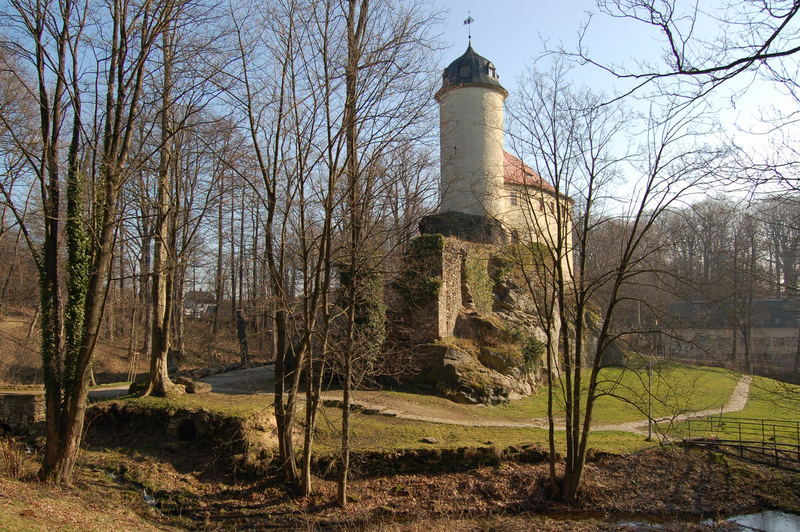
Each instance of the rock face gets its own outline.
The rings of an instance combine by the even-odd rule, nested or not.
[[[420,355],[424,356],[428,364],[418,377],[418,384],[435,391],[443,396],[460,403],[469,403],[496,404],[523,397],[535,391],[538,381],[534,374],[522,370],[519,366],[512,364],[500,364],[505,372],[497,371],[483,363],[481,353],[485,348],[481,348],[478,354],[471,352],[463,345],[448,345],[439,343],[419,346]],[[498,359],[508,358],[513,359],[513,355],[501,355]]]
[[[546,359],[547,339],[559,339],[560,322],[557,318],[549,324],[539,316],[538,309],[520,265],[525,264],[527,276],[536,274],[550,255],[540,244],[520,244],[502,245],[486,243],[487,239],[475,237],[479,222],[462,213],[445,213],[426,218],[421,224],[422,231],[439,229],[446,234],[457,234],[460,238],[447,238],[440,234],[424,234],[410,242],[405,257],[403,270],[391,292],[394,298],[391,304],[394,333],[400,344],[414,352],[416,371],[410,380],[419,387],[437,392],[455,401],[469,403],[496,403],[528,395],[536,391]],[[586,354],[594,354],[599,329],[591,313],[586,312]],[[610,344],[605,349],[602,365],[623,363],[624,354],[616,345]],[[558,364],[558,353],[551,352],[554,362]]]

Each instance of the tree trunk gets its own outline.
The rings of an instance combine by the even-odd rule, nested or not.
[[[141,347],[137,350],[143,353],[149,353],[152,341],[152,315],[153,311],[152,306],[152,281],[151,254],[152,236],[150,223],[147,219],[149,215],[145,213],[143,207],[142,218],[143,231],[141,247],[140,272],[139,279],[139,300],[142,310],[139,317],[140,321],[140,326],[143,334]]]
[[[169,27],[163,31],[164,80],[161,115],[161,143],[157,192],[157,206],[152,295],[153,312],[152,321],[152,339],[150,352],[151,360],[148,385],[143,395],[164,396],[176,391],[176,387],[170,380],[168,370],[168,359],[171,343],[171,321],[174,268],[169,253],[171,240],[170,229],[170,216],[173,215],[170,181],[172,173],[172,126],[170,114],[171,107],[172,39],[171,31]]]
[[[324,356],[327,350],[327,343],[325,340],[318,357],[314,357],[312,350],[307,357],[307,370],[306,403],[304,437],[304,441],[301,470],[303,475],[301,485],[303,496],[307,497],[311,495],[312,478],[311,471],[311,464],[316,418],[320,401],[324,369]]]
[[[275,371],[276,375],[275,388],[275,398],[274,402],[279,448],[279,454],[281,458],[281,469],[286,480],[295,485],[299,476],[293,448],[292,431],[292,423],[293,413],[287,405],[293,391],[287,385],[289,374],[287,360],[289,348],[288,343],[287,312],[282,308],[277,308],[275,312],[275,321],[274,328],[276,340],[276,352]]]
[[[349,437],[350,398],[352,383],[352,359],[355,346],[355,322],[356,300],[359,288],[359,280],[362,273],[359,266],[359,252],[362,237],[361,232],[362,216],[366,209],[362,202],[358,159],[357,86],[362,40],[364,36],[369,7],[369,0],[348,0],[347,25],[347,62],[345,72],[346,90],[343,119],[346,147],[346,165],[349,215],[349,274],[351,278],[347,292],[347,309],[346,342],[343,355],[344,360],[342,421],[340,474],[337,489],[337,501],[340,506],[346,506],[350,456]]]
[[[222,305],[224,288],[223,265],[224,236],[223,231],[223,189],[222,185],[223,181],[223,175],[219,175],[220,188],[218,201],[217,218],[217,248],[215,278],[215,306],[212,327],[212,336],[216,340],[219,330],[219,322],[220,310]]]
[[[236,321],[237,335],[240,353],[240,363],[245,367],[249,366],[250,362],[249,357],[248,339],[247,332],[247,324],[240,307],[236,312]]]
[[[241,213],[239,231],[239,238],[240,248],[238,258],[238,300],[235,314],[236,326],[240,355],[240,362],[245,367],[249,365],[249,353],[246,321],[244,315],[243,305],[244,301],[243,289],[244,285],[244,253],[242,253],[242,247],[244,244],[244,231],[245,219],[244,215],[245,203],[245,197],[244,190],[242,190],[241,197]]]

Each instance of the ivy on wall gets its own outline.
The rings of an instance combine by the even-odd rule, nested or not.
[[[405,303],[412,307],[418,308],[423,307],[436,300],[442,288],[441,267],[442,255],[444,248],[444,237],[439,234],[425,234],[411,240],[406,248],[405,257],[406,267],[400,275],[397,281],[397,287]]]
[[[386,306],[383,285],[383,276],[379,272],[373,271],[360,272],[354,280],[350,268],[343,268],[340,272],[342,287],[348,287],[355,282],[356,294],[355,319],[355,326],[359,344],[369,357],[376,355],[380,352],[386,337]]]
[[[468,248],[466,259],[464,262],[465,268],[466,279],[477,310],[482,314],[492,313],[494,281],[489,274],[489,264],[490,258],[488,249],[479,248],[474,250]]]

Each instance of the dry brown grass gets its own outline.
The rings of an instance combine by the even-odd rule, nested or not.
[[[30,339],[27,335],[35,313],[32,309],[21,307],[4,308],[4,314],[0,316],[0,385],[11,386],[38,384],[42,383],[40,345],[40,335],[37,322]],[[223,333],[216,339],[212,339],[210,321],[186,319],[186,341],[184,357],[179,361],[179,368],[186,369],[223,365],[238,361],[238,345],[235,336],[223,327]],[[128,352],[129,338],[124,335],[118,335],[112,340],[101,336],[95,351],[94,371],[99,383],[118,382],[125,380],[130,367]],[[136,373],[146,372],[148,368],[147,355],[140,355],[135,369]],[[264,356],[258,349],[258,343],[253,339],[251,358],[255,361],[264,361]]]

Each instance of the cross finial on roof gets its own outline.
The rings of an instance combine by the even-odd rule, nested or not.
[[[474,21],[470,14],[470,11],[468,11],[468,17],[464,20],[463,24],[468,25],[468,36],[469,44],[471,47],[471,25]]]

